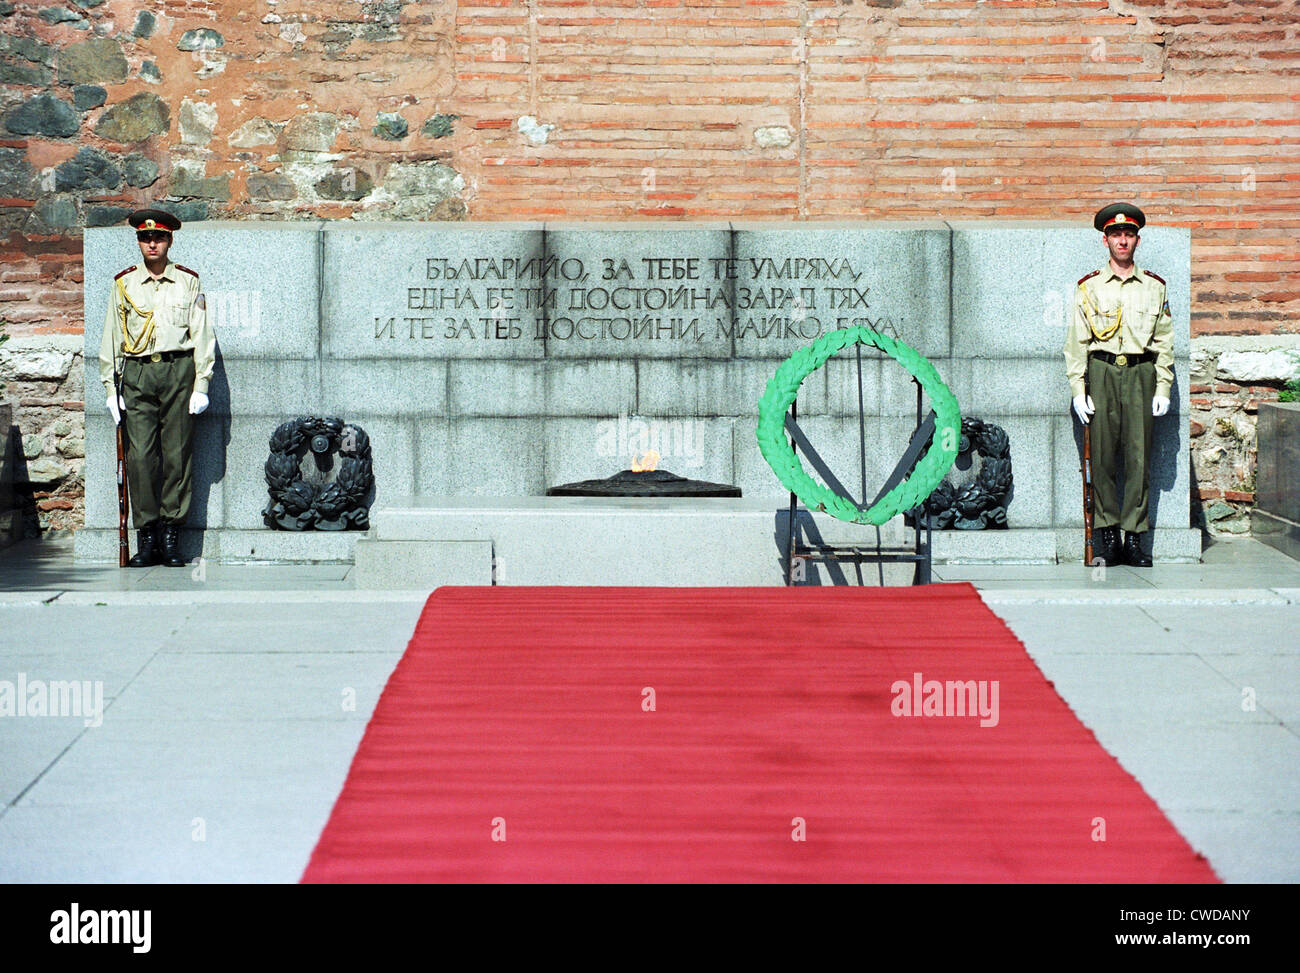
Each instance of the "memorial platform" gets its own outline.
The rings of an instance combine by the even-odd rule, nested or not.
[[[935,540],[936,560],[1042,562],[1082,557],[1079,427],[1070,414],[1062,351],[1075,281],[1104,258],[1094,229],[1070,224],[1013,222],[505,223],[360,223],[345,221],[189,223],[171,255],[199,272],[219,344],[208,409],[195,425],[194,495],[181,552],[215,562],[347,562],[373,539],[388,543],[384,525],[363,543],[355,532],[279,532],[266,528],[268,438],[281,423],[303,416],[332,416],[364,428],[373,449],[373,516],[384,519],[410,496],[455,498],[472,506],[502,495],[536,508],[550,486],[618,473],[636,452],[654,448],[672,473],[736,486],[768,508],[747,509],[754,525],[743,541],[720,541],[708,514],[691,515],[711,544],[738,544],[772,564],[773,518],[788,496],[760,453],[755,435],[759,397],[783,360],[831,330],[863,325],[898,337],[928,359],[958,400],[962,415],[996,425],[1007,434],[1014,476],[1005,532],[951,533]],[[852,358],[839,354],[802,382],[798,422],[830,468],[860,495],[872,495],[904,451],[916,423],[916,392],[909,374],[886,356],[864,353],[861,373]],[[1174,320],[1175,385],[1171,413],[1156,421],[1150,488],[1157,560],[1195,559],[1200,537],[1190,528],[1189,402],[1190,234],[1164,225],[1143,232],[1142,263],[1167,279]],[[76,537],[79,560],[113,564],[117,553],[113,423],[98,406],[86,415],[86,528]],[[85,280],[106,282],[139,257],[129,226],[85,231]],[[107,285],[85,288],[85,360],[94,369],[109,292]],[[859,412],[866,417],[866,489],[860,489]],[[574,519],[559,535],[597,538],[599,531]],[[419,541],[473,541],[429,526]],[[1018,273],[1006,274],[1007,253],[1018,255]],[[594,550],[579,560],[601,563]]]
[[[702,586],[783,585],[784,550],[788,531],[788,506],[761,499],[676,499],[569,497],[503,498],[463,497],[410,497],[398,499],[372,512],[372,528],[355,546],[355,582],[360,589],[429,589],[445,584]],[[1078,530],[1020,529],[981,531],[936,531],[932,533],[934,563],[1050,564],[1082,558],[1082,535]],[[877,531],[800,508],[796,515],[803,542],[898,546],[912,543],[913,534],[897,517]],[[1202,542],[1198,530],[1157,530],[1156,546],[1162,561],[1199,561]],[[856,567],[809,563],[802,583],[816,585],[859,583]],[[879,583],[881,570],[887,584],[910,584],[913,569],[908,565],[862,565],[868,583]]]

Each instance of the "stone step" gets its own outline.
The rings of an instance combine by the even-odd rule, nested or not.
[[[187,527],[182,529],[180,549],[186,560],[202,557],[210,561],[224,563],[325,563],[352,562],[354,548],[364,531],[309,531],[300,533],[267,529],[244,530],[221,528],[200,529]],[[114,529],[82,528],[76,532],[74,546],[76,561],[86,563],[118,563],[118,530]],[[136,531],[130,531],[131,551],[136,549]]]
[[[356,544],[354,577],[358,590],[428,590],[443,585],[490,585],[495,584],[492,543],[485,541],[406,540],[384,541],[364,536]]]
[[[357,547],[358,587],[430,587],[440,584],[565,585],[778,585],[784,582],[782,550],[787,536],[788,507],[763,500],[541,497],[519,498],[413,497],[396,500],[372,512],[372,531]],[[945,531],[933,533],[934,563],[1052,563],[1082,559],[1082,531],[1048,529],[1011,529],[1002,531]],[[878,537],[874,528],[851,524],[799,508],[803,543],[873,545]],[[1156,554],[1162,561],[1199,560],[1200,532],[1165,528],[1155,533]],[[855,566],[809,562],[805,572],[810,583],[840,583],[857,579]],[[898,547],[912,540],[900,517],[881,527],[879,544]],[[911,564],[884,565],[885,584],[910,584]],[[882,575],[875,565],[863,565],[865,583],[878,583]]]
[[[391,588],[431,587],[441,584],[491,584],[494,567],[498,584],[779,584],[783,582],[781,551],[787,531],[787,506],[767,500],[711,498],[679,501],[558,497],[507,498],[425,497],[399,499],[371,511],[372,531],[312,532],[186,528],[182,535],[182,554],[222,563],[301,563],[356,562],[360,587]],[[935,531],[932,556],[935,564],[1045,564],[1081,562],[1083,541],[1081,528],[1015,528],[999,531]],[[803,543],[872,544],[877,540],[875,528],[853,525],[799,508]],[[1199,561],[1202,535],[1195,529],[1161,528],[1154,531],[1154,558],[1162,563]],[[116,563],[117,530],[86,528],[75,533],[76,560],[87,563]],[[889,547],[911,542],[911,534],[897,517],[880,529],[880,543]],[[910,565],[891,569],[902,585],[910,581]],[[832,579],[825,567],[811,566],[816,578]],[[480,547],[444,547],[469,543]]]
[[[372,533],[358,548],[358,566],[387,545],[395,559],[417,559],[405,546],[421,543],[476,542],[489,545],[488,566],[498,585],[647,585],[651,586],[772,585],[783,583],[782,546],[786,537],[787,509],[769,501],[726,498],[679,499],[556,497],[506,498],[414,497],[398,500],[372,511]],[[804,512],[800,517],[816,531],[808,538],[834,544],[874,542],[877,531]],[[467,578],[443,583],[482,583],[482,563],[464,564],[460,575],[446,562],[438,566],[439,576]],[[895,546],[904,540],[901,519],[881,529],[881,543]],[[891,567],[891,575],[904,572],[910,581],[911,565]]]

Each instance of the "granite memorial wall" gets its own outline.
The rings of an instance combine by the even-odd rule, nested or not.
[[[1082,541],[1077,448],[1061,351],[1076,278],[1102,265],[1106,255],[1096,231],[1072,224],[976,223],[627,224],[381,223],[341,222],[195,222],[179,230],[170,257],[198,271],[219,342],[210,409],[197,422],[195,491],[190,525],[204,528],[203,553],[219,559],[348,559],[356,533],[289,534],[264,528],[266,439],[278,423],[299,415],[335,415],[366,428],[374,450],[376,509],[407,495],[540,497],[550,485],[610,475],[629,466],[631,455],[654,447],[663,467],[686,476],[741,486],[747,499],[788,496],[762,459],[754,435],[758,399],[781,359],[828,331],[860,323],[895,334],[930,358],[969,415],[1003,426],[1010,438],[1016,480],[1007,534],[1037,539],[1029,546],[989,534],[964,541],[970,557],[1077,557]],[[1199,548],[1189,524],[1187,409],[1190,238],[1186,229],[1146,227],[1137,261],[1167,279],[1174,317],[1176,386],[1171,414],[1157,422],[1153,482],[1157,556],[1197,557]],[[96,383],[99,341],[113,274],[140,261],[129,227],[85,231],[87,405],[86,526],[77,539],[80,558],[112,561],[117,547],[112,425]],[[857,364],[843,355],[805,381],[799,403],[801,425],[845,484],[858,485]],[[873,351],[863,358],[870,494],[895,464],[914,426],[915,387],[899,365]]]

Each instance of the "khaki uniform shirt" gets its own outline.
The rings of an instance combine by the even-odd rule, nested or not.
[[[1068,330],[1064,353],[1072,398],[1084,394],[1088,352],[1102,351],[1114,354],[1139,354],[1149,351],[1155,352],[1155,396],[1169,398],[1173,382],[1172,321],[1164,282],[1149,272],[1134,266],[1129,277],[1120,277],[1107,261],[1101,270],[1084,278],[1076,287],[1074,310]],[[1105,340],[1099,340],[1093,331],[1104,333],[1115,325],[1118,317],[1119,328]]]
[[[100,349],[100,374],[107,393],[113,393],[114,355],[121,362],[124,358],[122,327],[124,307],[127,315],[127,328],[133,336],[143,335],[147,321],[136,311],[153,312],[153,336],[143,351],[131,357],[149,358],[150,353],[193,350],[195,362],[195,391],[207,393],[215,361],[215,335],[209,323],[198,276],[169,261],[160,278],[154,279],[142,263],[113,282]],[[117,286],[119,282],[123,284],[127,294],[136,307],[124,302]]]

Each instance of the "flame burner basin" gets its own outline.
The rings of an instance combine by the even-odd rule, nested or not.
[[[625,470],[605,479],[586,480],[549,488],[545,493],[549,496],[646,497],[742,497],[741,489],[735,486],[688,479],[662,469],[647,471]]]

